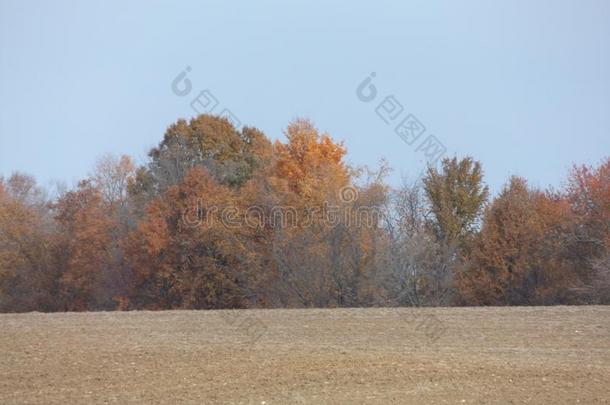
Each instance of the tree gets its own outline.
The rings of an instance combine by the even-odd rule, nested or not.
[[[227,186],[219,184],[203,168],[195,167],[187,173],[182,183],[171,187],[162,195],[149,204],[144,218],[129,239],[128,255],[134,274],[132,288],[129,298],[133,307],[159,309],[182,308],[202,309],[217,308],[235,308],[247,306],[250,298],[248,288],[249,276],[257,273],[256,253],[248,250],[244,241],[248,239],[249,228],[242,226],[237,202],[232,192]]]
[[[59,282],[61,288],[60,295],[63,308],[67,310],[85,310],[114,309],[125,294],[130,277],[124,258],[123,244],[129,230],[135,226],[127,191],[129,186],[134,180],[135,168],[130,158],[126,156],[118,157],[107,155],[98,160],[90,177],[80,182],[75,190],[69,191],[62,195],[53,206],[58,233],[54,241],[54,249],[55,265],[61,274]]]
[[[524,178],[513,177],[508,184],[485,212],[481,234],[476,247],[470,257],[471,262],[466,271],[461,274],[457,281],[458,288],[463,302],[486,305],[511,304],[523,301],[521,288],[531,268],[531,261],[534,257],[532,250],[536,248],[535,244],[541,240],[544,231],[540,226],[536,211],[535,196],[530,191]]]
[[[350,186],[351,176],[349,168],[343,161],[346,151],[342,145],[333,141],[329,135],[320,133],[310,121],[300,119],[290,123],[285,132],[287,143],[276,142],[274,146],[275,156],[269,177],[258,183],[270,189],[275,197],[274,205],[293,215],[293,219],[283,226],[277,226],[267,232],[268,251],[274,271],[274,278],[278,291],[274,300],[284,305],[310,306],[323,307],[331,305],[350,306],[361,302],[362,284],[371,256],[367,245],[362,244],[361,234],[353,223],[353,207],[358,205],[355,201],[341,201],[341,189]],[[273,218],[272,207],[259,201],[255,205],[265,206],[268,217]],[[254,192],[254,198],[264,193]]]
[[[441,172],[430,166],[423,180],[424,188],[428,202],[430,213],[428,224],[431,231],[435,236],[436,246],[433,284],[430,286],[431,290],[441,294],[437,299],[437,304],[447,304],[453,301],[453,288],[448,286],[453,284],[454,277],[458,270],[463,264],[464,259],[471,249],[489,193],[488,187],[483,184],[483,177],[480,163],[469,157],[459,160],[455,157],[443,159]]]
[[[485,212],[481,234],[469,257],[464,271],[459,274],[457,284],[462,303],[478,305],[533,305],[575,302],[574,290],[582,285],[573,265],[567,265],[570,261],[569,255],[568,236],[572,221],[569,204],[561,194],[531,190],[523,178],[513,177]]]
[[[147,165],[138,169],[135,183],[130,189],[142,212],[145,204],[166,191],[169,187],[179,184],[192,167],[204,167],[218,183],[233,187],[239,187],[252,177],[254,170],[267,163],[271,153],[271,144],[261,131],[251,127],[244,127],[240,132],[225,118],[208,115],[201,115],[188,121],[181,119],[168,128],[161,143],[149,152],[149,161]]]
[[[135,180],[136,168],[131,158],[127,155],[123,155],[119,158],[113,155],[108,154],[103,156],[96,162],[94,170],[90,177],[93,186],[99,190],[104,201],[108,204],[114,207],[123,207],[126,203],[128,199],[128,188]]]
[[[123,155],[120,158],[112,155],[106,155],[99,159],[90,178],[93,186],[101,193],[105,214],[110,222],[110,237],[107,249],[108,270],[103,275],[104,292],[106,296],[103,300],[108,303],[111,298],[121,310],[125,305],[131,278],[130,270],[125,259],[125,245],[128,235],[137,225],[138,218],[134,202],[129,193],[129,189],[135,184],[136,170],[134,163],[129,156]]]
[[[65,310],[92,310],[104,308],[109,309],[113,308],[112,294],[105,282],[115,269],[110,253],[113,231],[116,226],[104,202],[101,191],[93,185],[90,180],[82,180],[76,190],[70,191],[60,198],[54,206],[55,219],[59,228],[59,234],[55,246],[55,254],[61,273],[60,283],[61,287],[62,305]]]
[[[575,166],[570,173],[567,189],[567,195],[571,205],[572,211],[576,218],[577,224],[572,235],[570,248],[573,253],[575,259],[580,259],[577,264],[582,278],[586,279],[587,289],[591,295],[591,302],[610,303],[610,163],[610,158],[606,158],[597,168],[586,166]]]
[[[51,248],[54,232],[50,218],[47,199],[42,189],[38,187],[32,177],[16,173],[6,181],[0,177],[0,311],[51,311],[59,309],[56,300],[58,288],[56,281],[55,269],[48,265],[52,262]]]
[[[341,187],[347,185],[349,181],[349,169],[343,161],[346,151],[343,145],[334,142],[328,134],[320,134],[311,122],[307,120],[299,119],[290,124],[285,132],[288,143],[275,142],[275,148],[276,158],[274,174],[276,179],[285,181],[289,190],[308,203],[318,204],[331,198],[336,198]]]
[[[441,247],[435,236],[426,225],[428,207],[421,182],[417,181],[411,183],[405,183],[393,193],[390,206],[386,207],[385,227],[389,241],[386,252],[387,262],[383,267],[384,276],[380,282],[388,294],[384,304],[417,306],[432,305],[445,305],[450,303],[452,286],[451,272],[447,270],[447,265],[439,254]]]
[[[483,184],[481,164],[469,157],[459,160],[455,157],[443,159],[441,173],[435,167],[429,167],[427,174],[423,181],[425,190],[434,219],[432,225],[438,240],[449,246],[465,247],[467,243],[475,232],[489,194],[488,187]]]

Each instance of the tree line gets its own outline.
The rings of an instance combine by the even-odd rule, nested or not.
[[[100,158],[91,174],[72,188],[59,190],[52,196],[30,176],[18,172],[0,180],[0,312],[284,307],[610,304],[610,157],[595,167],[573,166],[560,190],[543,190],[530,186],[524,178],[511,177],[498,195],[492,198],[484,182],[482,165],[471,157],[443,159],[438,167],[429,167],[423,178],[392,188],[384,181],[390,169],[383,161],[377,168],[353,167],[345,163],[346,148],[306,120],[294,120],[285,131],[286,141],[272,142],[255,127],[236,128],[224,118],[204,114],[188,121],[179,120],[168,128],[160,144],[149,152],[147,161],[138,168],[128,156]],[[275,217],[277,207],[289,208],[290,223],[261,220]]]

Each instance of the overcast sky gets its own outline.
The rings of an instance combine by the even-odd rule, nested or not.
[[[310,117],[320,129],[345,142],[351,163],[373,165],[384,156],[395,170],[389,181],[397,183],[402,175],[415,176],[425,164],[425,155],[418,146],[428,138],[440,141],[449,155],[470,155],[482,161],[487,181],[496,192],[511,174],[524,175],[534,186],[560,185],[572,163],[596,163],[610,152],[610,2],[602,0],[544,1],[334,1],[48,1],[0,0],[0,176],[23,170],[36,176],[44,184],[60,179],[70,184],[88,173],[97,157],[106,152],[129,154],[142,161],[148,149],[160,141],[166,127],[179,118],[195,115],[190,103],[205,90],[216,99],[214,112],[230,111],[241,123],[258,127],[273,139],[281,139],[283,130],[294,117]],[[410,146],[395,133],[395,127],[411,113],[426,129]],[[357,86],[374,71],[375,98],[367,103],[357,96]],[[171,82],[188,67],[189,92],[182,80],[176,93]],[[391,95],[394,104],[382,104]]]

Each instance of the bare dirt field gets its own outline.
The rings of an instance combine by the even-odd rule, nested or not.
[[[349,404],[353,403],[474,404],[502,403],[573,404],[610,403],[610,307],[548,307],[541,308],[352,309],[80,313],[0,315],[0,403],[124,403]]]

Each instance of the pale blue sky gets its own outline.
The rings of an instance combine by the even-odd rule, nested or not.
[[[282,130],[295,116],[309,117],[323,130],[346,143],[351,163],[375,165],[379,157],[385,157],[395,169],[390,181],[397,183],[401,173],[415,175],[423,165],[422,157],[375,114],[375,103],[365,104],[356,97],[355,88],[371,72],[377,73],[374,83],[381,96],[392,94],[446,146],[449,154],[469,154],[482,161],[488,182],[496,192],[510,174],[520,174],[537,186],[559,185],[572,163],[596,163],[610,152],[610,0],[549,1],[333,1],[0,1],[0,174],[6,175],[15,170],[30,172],[46,184],[55,179],[71,182],[86,175],[97,157],[105,152],[126,153],[142,160],[149,148],[159,142],[166,127],[180,117],[193,115],[189,102],[201,90],[208,89],[244,123],[258,127],[273,139],[282,138]],[[192,95],[180,98],[171,92],[171,81],[187,66],[191,66]]]

